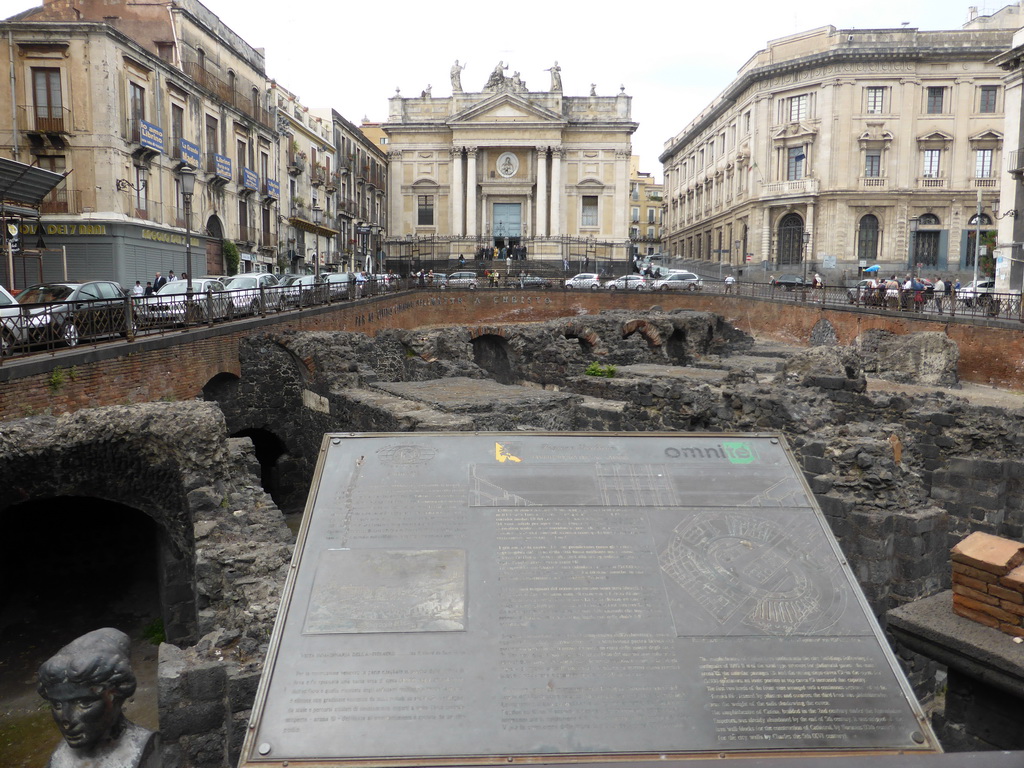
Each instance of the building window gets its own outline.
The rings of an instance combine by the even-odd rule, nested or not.
[[[206,170],[213,172],[216,168],[216,164],[213,155],[218,152],[219,147],[218,134],[218,119],[207,114],[205,128],[205,136],[207,159],[207,166]]]
[[[942,114],[943,112],[945,87],[939,86],[931,86],[927,88],[926,112],[929,114]]]
[[[744,133],[749,134],[751,130],[751,112],[747,111],[744,115]]]
[[[647,212],[648,214],[647,219],[647,223],[651,224],[655,223],[655,208],[648,208]]]
[[[997,109],[998,86],[981,86],[979,89],[979,113],[996,113]]]
[[[56,68],[32,68],[35,129],[49,132],[63,131],[63,119],[62,96],[60,77],[60,70]]]
[[[177,159],[181,157],[181,139],[183,138],[184,112],[184,107],[175,103],[171,103],[171,143],[170,150],[172,158]]]
[[[806,154],[803,147],[797,147],[787,149],[787,165],[786,176],[787,180],[798,180],[804,178]]]
[[[433,195],[419,195],[417,198],[418,203],[417,208],[417,224],[421,226],[432,226],[434,223],[434,199]]]
[[[597,196],[582,196],[582,227],[598,227],[598,200]]]
[[[992,163],[993,149],[980,149],[975,152],[976,159],[975,166],[975,178],[982,179],[992,178]]]
[[[809,98],[807,94],[802,95],[789,98],[789,122],[797,122],[807,119],[808,113],[808,104]]]
[[[940,162],[941,150],[937,149],[928,149],[924,151],[923,178],[938,178],[940,171]]]
[[[882,114],[884,111],[884,100],[886,87],[866,87],[866,112],[869,114]]]
[[[640,215],[639,211],[641,210],[637,207],[631,207],[631,222],[635,223],[639,221]]]
[[[858,259],[873,262],[877,260],[878,248],[879,222],[876,216],[869,214],[861,218],[858,230]]]
[[[868,178],[876,178],[881,176],[881,151],[868,151],[865,155],[865,165],[864,176]]]
[[[648,227],[647,230],[647,237],[650,238],[654,238],[654,227]]]
[[[145,91],[143,87],[134,82],[130,82],[130,102],[129,106],[130,112],[130,128],[131,140],[136,143],[141,142],[141,123],[145,118]]]

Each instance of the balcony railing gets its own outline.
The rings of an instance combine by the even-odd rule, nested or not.
[[[1020,174],[1024,173],[1024,150],[1015,150],[1007,153],[1007,168],[1008,172],[1013,173]]]
[[[42,201],[40,208],[40,213],[45,214],[70,213],[76,214],[82,212],[81,197],[81,191],[76,189],[54,189]]]
[[[34,133],[65,133],[70,132],[70,109],[63,107],[56,107],[45,105],[36,105],[35,107],[23,106],[19,108],[18,117],[18,127],[20,131]]]
[[[245,242],[255,242],[257,233],[255,228],[242,224],[238,225],[238,240]]]
[[[994,188],[998,186],[998,180],[994,178],[973,178],[974,188],[978,189],[987,188]]]
[[[918,179],[918,188],[935,189],[945,188],[947,186],[945,178],[933,177],[922,177]]]
[[[803,178],[805,179],[783,181],[766,183],[762,187],[762,197],[784,197],[793,196],[814,195],[818,194],[819,188],[819,180],[815,178]]]
[[[262,248],[272,248],[277,246],[277,238],[273,233],[264,231],[260,235],[259,246]]]
[[[888,179],[883,177],[860,177],[860,187],[864,189],[885,189],[888,185]]]

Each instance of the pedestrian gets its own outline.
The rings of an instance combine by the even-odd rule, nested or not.
[[[172,282],[177,280],[177,278],[173,270],[169,270],[167,280],[167,282]]]
[[[158,291],[167,283],[167,279],[163,276],[162,276],[160,272],[156,272],[156,274],[152,284],[154,293]]]
[[[460,268],[465,266],[465,260],[464,255],[460,254],[459,258],[459,262]]]
[[[735,281],[735,277],[730,274],[725,279],[725,293],[729,294],[733,292]]]
[[[131,297],[136,298],[141,297],[145,295],[145,291],[139,280],[136,280],[135,284],[131,290]]]
[[[934,301],[938,314],[944,314],[943,307],[943,302],[946,292],[946,286],[941,277],[936,276],[933,286],[933,291]]]
[[[147,281],[144,291],[144,296],[152,296],[155,292],[152,281]]]

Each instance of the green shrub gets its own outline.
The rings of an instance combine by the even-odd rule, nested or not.
[[[603,366],[594,360],[585,370],[586,375],[610,378],[614,377],[616,373],[616,366],[610,364]]]

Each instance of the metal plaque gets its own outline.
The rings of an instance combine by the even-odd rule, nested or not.
[[[492,763],[499,759],[581,760],[685,754],[940,751],[786,445],[775,435],[415,433],[407,434],[327,435],[242,756],[242,765],[276,765],[303,760],[329,764]]]

